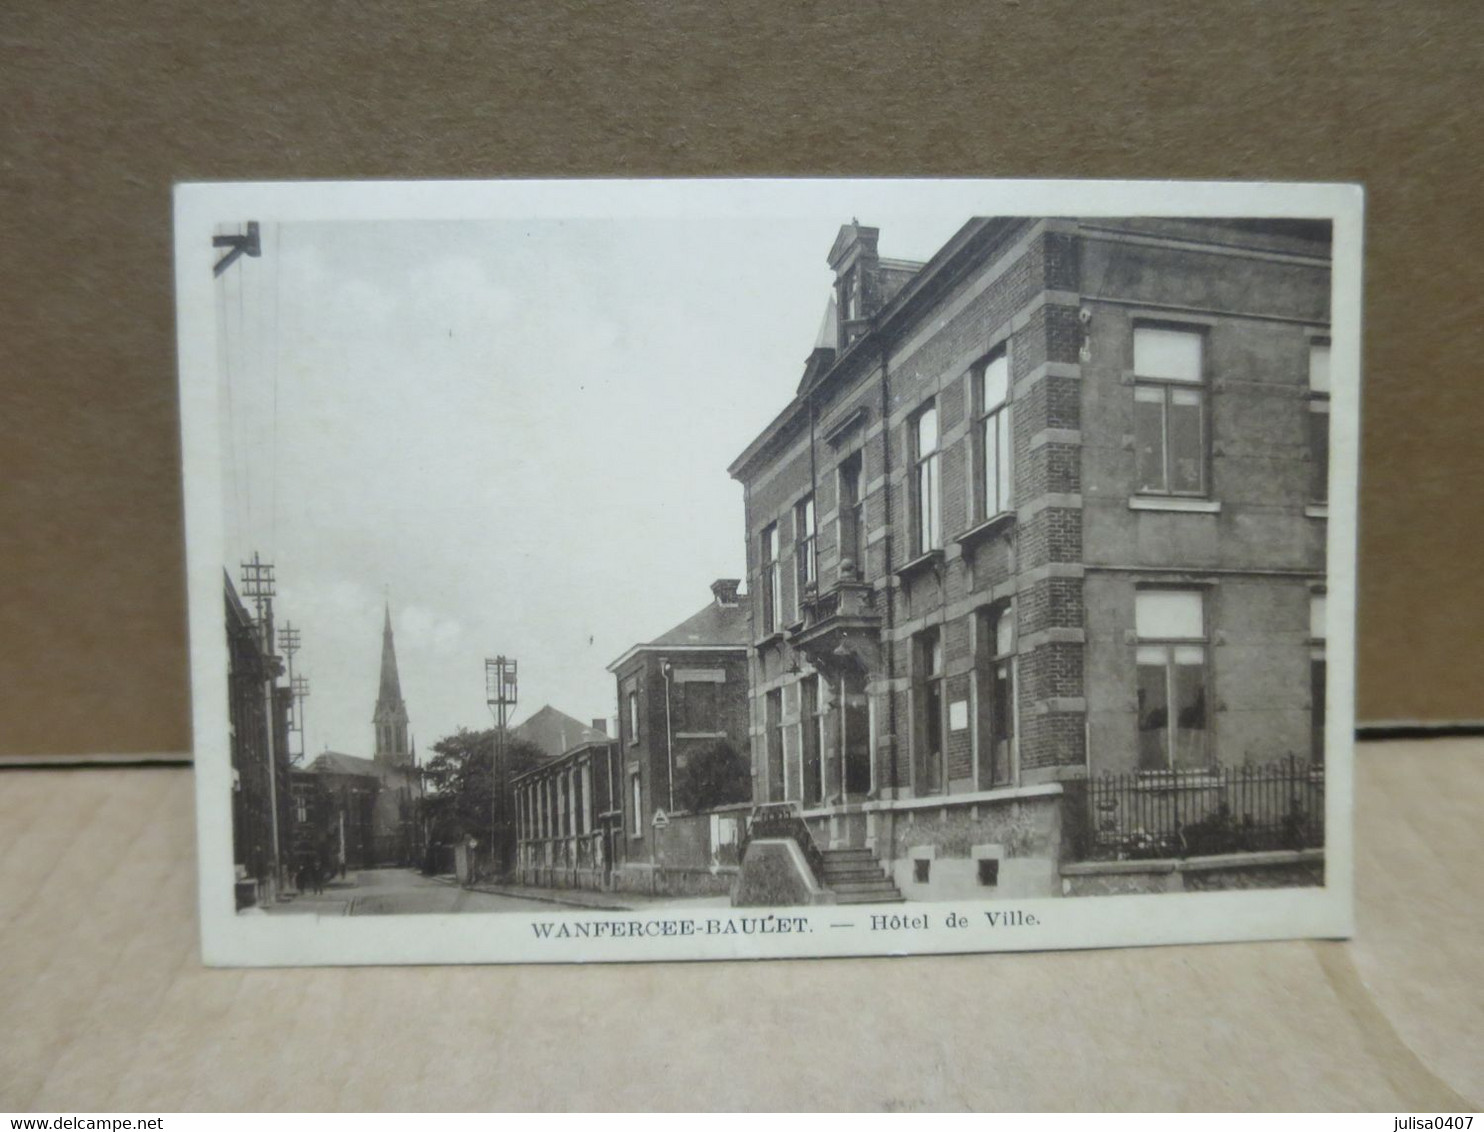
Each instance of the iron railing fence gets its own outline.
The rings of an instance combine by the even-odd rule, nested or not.
[[[760,838],[791,838],[798,844],[817,881],[822,885],[824,865],[823,857],[799,811],[798,804],[793,802],[774,802],[754,806],[745,824],[738,846],[738,860],[744,859],[749,841]]]
[[[1080,850],[1084,860],[1110,860],[1188,857],[1227,853],[1314,848],[1324,844],[1324,768],[1294,757],[1273,762],[1177,771],[1110,773],[1088,779],[1085,786],[1086,818]]]

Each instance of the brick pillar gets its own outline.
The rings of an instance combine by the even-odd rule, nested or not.
[[[1085,765],[1083,542],[1081,483],[1081,387],[1079,354],[1082,338],[1079,296],[1067,286],[1075,280],[1075,242],[1069,235],[1053,231],[1044,240],[1038,266],[1045,272],[1044,302],[1031,311],[1015,334],[1013,352],[1017,524],[1015,538],[1015,569],[1018,577],[1017,618],[1021,782],[1029,784],[1063,778],[1063,768]]]

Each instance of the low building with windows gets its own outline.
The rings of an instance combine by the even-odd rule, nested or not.
[[[751,746],[756,801],[792,804],[824,853],[867,850],[906,899],[1039,895],[1317,881],[1321,874],[1330,234],[1326,221],[975,218],[924,264],[880,258],[877,230],[851,222],[828,252],[837,287],[794,398],[729,469],[744,486],[750,603]]]
[[[614,870],[623,858],[622,772],[617,743],[604,735],[583,741],[560,756],[514,777],[510,784],[517,834],[516,881],[526,885],[604,890],[614,888]]]

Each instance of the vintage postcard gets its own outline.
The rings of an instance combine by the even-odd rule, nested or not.
[[[1352,739],[1362,191],[1356,186],[1253,183],[719,180],[180,185],[175,200],[203,953],[208,964],[636,961],[1020,950],[1350,934]]]

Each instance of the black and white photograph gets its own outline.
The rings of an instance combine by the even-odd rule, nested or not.
[[[1361,192],[1337,185],[845,180],[227,184],[177,188],[176,239],[204,957],[219,964],[641,960],[1009,950],[1349,934]]]

